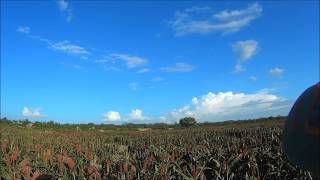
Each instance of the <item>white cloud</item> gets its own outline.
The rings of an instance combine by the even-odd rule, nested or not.
[[[70,22],[72,20],[73,16],[72,10],[69,5],[69,3],[65,0],[58,0],[57,3],[58,7],[60,11],[65,13],[66,14],[66,18],[67,22]]]
[[[250,78],[252,81],[256,81],[257,79],[257,77],[255,76],[250,76]]]
[[[87,56],[81,56],[80,58],[84,60],[88,60],[90,58]]]
[[[142,120],[147,119],[141,114],[143,113],[142,110],[138,109],[133,109],[130,114],[129,116],[129,120]]]
[[[75,69],[83,69],[85,68],[81,66],[76,64],[72,64],[71,67]]]
[[[220,92],[216,94],[211,92],[200,97],[193,97],[191,103],[187,105],[182,106],[181,108],[175,109],[168,113],[166,117],[175,121],[176,121],[183,117],[190,116],[197,117],[195,118],[202,122],[205,121],[212,121],[234,119],[255,118],[265,116],[284,114],[288,111],[290,106],[287,101],[283,98],[270,93],[270,91],[263,90],[255,93],[248,94],[242,93],[234,93],[230,91],[224,92]]]
[[[138,70],[137,73],[146,73],[152,71],[148,68],[145,68]]]
[[[200,12],[204,11],[211,10],[211,8],[207,6],[200,7],[198,6],[193,6],[193,7],[185,9],[185,12]]]
[[[31,38],[42,42],[46,44],[48,49],[59,51],[69,54],[74,55],[80,56],[79,57],[84,60],[88,60],[89,58],[88,56],[91,54],[87,49],[83,47],[70,42],[70,41],[67,40],[59,41],[56,42],[46,38],[41,37],[41,36],[29,34],[30,32],[30,28],[28,27],[19,27],[17,30],[18,32],[26,34]],[[94,62],[99,63],[99,59],[98,61],[94,61]]]
[[[233,50],[236,54],[240,60],[244,61],[250,59],[257,51],[258,46],[258,42],[254,40],[246,40],[244,41],[239,41],[233,44],[232,46]]]
[[[113,59],[114,60],[121,60],[125,62],[128,68],[133,68],[143,65],[145,65],[148,61],[147,59],[137,56],[130,55],[128,54],[112,53],[113,54],[109,54],[109,58]]]
[[[234,68],[234,72],[233,70],[234,73],[239,73],[245,71],[245,68],[240,64],[236,64]]]
[[[46,44],[48,49],[49,49],[62,52],[69,54],[78,56],[82,59],[84,60],[88,60],[91,54],[86,48],[79,45],[74,44],[67,40],[59,41],[56,42],[49,39],[43,38],[40,36],[33,35],[29,35],[30,38],[40,41]],[[99,63],[99,59],[98,61],[94,61],[95,63]]]
[[[250,5],[246,8],[248,9],[236,10],[225,10],[219,13],[214,15],[215,18],[222,20],[227,20],[236,18],[246,16],[244,17],[259,16],[261,14],[262,10],[262,9],[261,5],[257,3],[252,3],[254,4],[248,4]]]
[[[284,69],[278,68],[279,67],[275,67],[269,70],[269,75],[272,76],[282,76],[284,72]]]
[[[103,64],[107,63],[111,61],[110,59],[104,58],[105,59],[101,59],[93,61],[95,63],[99,63]]]
[[[191,65],[186,63],[180,62],[172,66],[164,67],[160,68],[161,71],[170,72],[188,72],[193,70],[195,68]]]
[[[143,121],[149,119],[143,115],[143,111],[140,109],[132,109],[129,115],[124,117],[121,117],[120,112],[114,111],[112,110],[105,113],[103,115],[105,121],[110,122],[114,124],[129,123],[143,123]]]
[[[169,116],[168,120],[169,119],[176,121],[180,119],[180,118],[187,117],[187,116],[190,117],[195,117],[195,115],[190,106],[191,105],[186,105],[180,108],[176,109],[175,109],[170,112],[168,116]]]
[[[162,123],[170,124],[173,122],[171,121],[165,116],[161,116],[158,118],[161,124]]]
[[[158,82],[163,81],[165,80],[161,77],[155,77],[151,80],[154,82]]]
[[[30,117],[37,118],[45,117],[46,116],[41,113],[39,108],[34,108],[34,109],[26,107],[24,107],[22,111],[22,115],[26,117]]]
[[[54,43],[50,42],[48,43],[50,48],[55,50],[70,54],[74,55],[78,55],[80,56],[84,55],[88,55],[91,53],[83,47],[73,44],[68,41],[59,41],[61,42],[56,42]]]
[[[107,71],[116,71],[118,72],[123,71],[121,69],[114,66],[104,66],[104,70]]]
[[[254,55],[257,53],[258,46],[258,42],[254,40],[247,40],[243,41],[239,41],[231,45],[234,52],[238,58],[237,63],[234,68],[234,73],[237,73],[245,71],[245,68],[243,67],[243,63],[248,60]]]
[[[27,26],[21,26],[17,28],[17,32],[25,34],[29,34],[31,30],[31,28]]]
[[[107,113],[103,114],[104,120],[106,121],[110,121],[112,122],[117,121],[121,119],[120,113],[116,111],[108,111]]]
[[[65,62],[61,62],[60,64],[66,67],[70,67],[78,70],[85,70],[85,67],[82,66],[77,64],[69,63]]]
[[[199,102],[197,97],[193,97],[192,100],[193,105],[194,104],[198,104]]]
[[[139,84],[135,82],[130,82],[129,84],[129,88],[132,90],[137,90],[139,86]]]
[[[182,11],[177,11],[172,21],[170,21],[170,24],[177,36],[179,36],[193,33],[204,34],[215,32],[220,32],[224,34],[229,33],[236,32],[248,25],[255,19],[261,15],[262,9],[261,5],[257,3],[247,5],[249,6],[245,9],[235,10],[225,10],[217,14],[209,13],[210,7],[194,7],[186,9]]]
[[[63,11],[68,9],[68,2],[67,2],[64,0],[58,0],[57,3],[60,10]]]

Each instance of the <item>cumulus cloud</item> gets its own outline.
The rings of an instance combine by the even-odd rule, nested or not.
[[[34,108],[34,109],[26,107],[24,107],[22,111],[22,115],[26,117],[39,118],[47,116],[41,113],[39,108]]]
[[[166,117],[175,121],[176,121],[183,117],[189,116],[196,117],[200,122],[207,121],[215,121],[233,119],[255,118],[263,116],[278,115],[287,113],[289,106],[288,102],[283,98],[273,94],[266,90],[262,90],[255,93],[248,94],[242,93],[235,93],[230,91],[224,92],[214,93],[210,92],[200,97],[193,97],[190,104],[185,105],[180,108],[175,109],[168,113]]]
[[[211,8],[209,7],[194,7],[186,9],[182,11],[177,11],[174,16],[173,20],[169,22],[169,23],[177,36],[180,36],[193,33],[203,34],[207,34],[213,32],[220,32],[224,34],[236,32],[248,25],[254,20],[260,16],[262,12],[262,6],[258,3],[253,3],[248,5],[247,9],[233,10],[224,10],[216,14],[212,13]]]
[[[236,73],[240,72],[245,71],[245,68],[243,67],[243,63],[251,58],[257,53],[258,46],[258,42],[255,40],[247,40],[243,41],[239,41],[231,45],[234,52],[238,58],[237,63],[234,68],[234,72]]]
[[[31,28],[27,26],[21,26],[17,28],[17,32],[25,34],[29,34],[31,30]]]
[[[72,44],[71,42],[67,41],[60,41],[58,42],[50,42],[48,43],[50,48],[54,50],[60,51],[66,53],[73,55],[83,56],[84,55],[88,55],[91,53],[86,49],[78,45]]]
[[[195,68],[191,65],[186,63],[180,62],[179,62],[174,65],[160,68],[161,71],[168,72],[189,72],[193,70]]]
[[[278,67],[275,67],[269,70],[269,75],[272,76],[278,76],[278,77],[283,75],[284,71],[285,70]]]
[[[138,109],[134,109],[132,110],[131,111],[131,112],[129,116],[129,120],[143,120],[146,118],[141,114],[143,113],[142,110]]]
[[[167,116],[159,116],[158,119],[159,122],[162,123],[170,124],[173,122],[169,120]]]
[[[66,19],[68,23],[69,22],[71,21],[73,17],[73,13],[71,7],[70,9],[69,3],[65,0],[58,0],[57,3],[59,10],[65,14],[66,15]]]
[[[237,56],[240,60],[247,60],[251,58],[256,52],[258,47],[258,42],[254,40],[246,40],[244,41],[239,41],[233,44],[232,46],[233,50]]]
[[[104,120],[104,121],[115,124],[130,123],[143,123],[145,119],[146,121],[148,118],[143,115],[143,111],[140,109],[132,109],[130,113],[130,114],[126,115],[128,116],[121,117],[120,112],[111,110],[103,114]]]
[[[148,60],[145,58],[137,56],[126,54],[115,53],[111,53],[108,58],[115,61],[116,60],[120,60],[125,62],[127,67],[130,68],[134,68],[139,66],[144,65],[148,63]]]
[[[107,113],[103,114],[104,120],[107,121],[113,122],[121,120],[121,117],[119,112],[115,111],[108,111]]]
[[[192,100],[193,105],[194,104],[198,104],[199,102],[197,97],[193,97]]]

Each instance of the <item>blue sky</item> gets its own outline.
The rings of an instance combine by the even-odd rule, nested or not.
[[[265,1],[221,2],[193,1],[183,2],[173,1],[152,2],[142,1],[130,2],[96,1],[60,1],[1,1],[1,116],[16,119],[26,118],[36,121],[45,121],[52,120],[63,123],[111,123],[120,124],[124,122],[143,123],[163,122],[172,123],[185,116],[194,116],[200,121],[218,121],[232,119],[242,119],[276,115],[286,115],[295,99],[308,87],[319,81],[319,1],[277,2]]]

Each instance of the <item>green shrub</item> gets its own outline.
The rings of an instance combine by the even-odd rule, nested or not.
[[[184,127],[189,127],[195,125],[197,123],[194,117],[185,117],[179,120],[179,124]]]

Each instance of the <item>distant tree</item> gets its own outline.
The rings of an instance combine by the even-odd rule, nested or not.
[[[54,121],[51,120],[46,123],[49,125],[54,125]]]
[[[189,127],[195,125],[197,123],[194,117],[185,117],[179,120],[179,124],[184,127]]]
[[[25,118],[27,119],[21,120],[19,121],[24,124],[28,124],[32,122],[28,120],[30,119]]]
[[[0,120],[4,121],[8,121],[6,117],[4,117]]]
[[[161,129],[165,129],[169,126],[165,123],[156,123],[152,125],[152,128]]]

